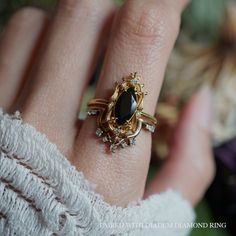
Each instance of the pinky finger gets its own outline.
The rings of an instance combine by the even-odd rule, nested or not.
[[[193,205],[197,204],[204,194],[207,188],[213,179],[215,170],[211,146],[211,138],[210,131],[212,114],[211,97],[211,92],[210,88],[206,87],[192,97],[185,107],[183,111],[174,136],[174,142],[170,152],[170,155],[167,161],[156,175],[146,190],[145,196],[147,197],[151,194],[164,191],[169,188],[177,190]]]

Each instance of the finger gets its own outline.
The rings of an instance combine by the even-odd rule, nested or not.
[[[56,13],[49,31],[50,31],[43,52],[42,56],[35,72],[35,76],[26,100],[21,109],[25,120],[31,123],[48,135],[51,140],[57,143],[59,147],[70,146],[64,141],[68,139],[70,144],[73,143],[75,132],[75,122],[77,117],[80,100],[85,86],[92,73],[92,68],[96,52],[99,47],[98,43],[107,21],[114,9],[113,1],[107,0],[100,0],[96,1],[92,0],[60,0]]]
[[[21,86],[26,75],[29,69],[30,62],[35,53],[40,36],[44,28],[47,21],[47,13],[39,9],[27,7],[20,10],[14,14],[8,23],[3,33],[0,46],[0,106],[7,109],[12,105],[18,94]]]
[[[169,188],[172,188],[177,190],[188,200],[194,205],[201,199],[212,180],[214,175],[214,165],[211,144],[211,137],[210,132],[212,112],[211,99],[211,93],[209,88],[204,88],[190,100],[184,109],[175,134],[174,144],[171,150],[169,159],[167,161],[151,182],[146,191],[145,195],[148,196],[151,194],[164,191]]]
[[[181,11],[186,1],[181,0],[177,1],[151,0],[146,1],[138,0],[128,0],[118,13],[115,23],[111,41],[96,92],[96,98],[108,98],[112,95],[108,92],[114,90],[114,83],[124,77],[135,71],[142,75],[146,90],[150,94],[145,98],[144,105],[144,110],[153,115],[168,58],[178,33]],[[124,205],[131,201],[139,199],[143,194],[149,164],[151,144],[151,134],[142,131],[138,138],[136,147],[119,150],[111,156],[110,153],[105,153],[105,146],[94,138],[95,123],[94,119],[88,119],[84,124],[78,137],[77,152],[82,154],[76,157],[74,161],[90,180],[98,184],[97,191],[103,194],[106,199],[112,203]]]

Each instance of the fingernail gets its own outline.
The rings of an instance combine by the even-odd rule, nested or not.
[[[197,104],[200,106],[198,110],[199,114],[198,113],[199,119],[199,125],[203,128],[209,130],[211,130],[213,118],[213,95],[212,88],[209,86],[211,85],[204,85],[200,90],[197,95],[199,103]]]

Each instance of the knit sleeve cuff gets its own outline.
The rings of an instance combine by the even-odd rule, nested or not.
[[[42,134],[29,124],[23,123],[19,113],[12,115],[4,114],[0,109],[0,235],[66,235],[70,236],[75,235],[103,236],[110,235],[159,235],[163,236],[180,235],[187,235],[194,220],[195,216],[193,209],[188,202],[181,197],[179,193],[170,189],[162,193],[154,195],[145,200],[130,204],[125,208],[112,205],[105,202],[101,195],[97,194],[94,185],[85,178],[82,172],[79,172],[62,154],[58,149],[55,144],[51,143],[44,134]]]

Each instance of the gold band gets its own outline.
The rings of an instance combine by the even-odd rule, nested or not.
[[[106,109],[110,102],[108,100],[104,99],[92,99],[88,104],[88,108],[91,109]],[[140,117],[143,121],[144,122],[148,124],[156,126],[157,122],[156,118],[153,116],[149,115],[149,114],[142,111],[140,113]]]
[[[97,123],[98,127],[96,131],[96,135],[102,138],[104,143],[109,143],[111,152],[114,152],[118,147],[122,147],[122,148],[133,145],[135,144],[135,140],[137,136],[143,128],[153,133],[155,129],[157,122],[156,118],[148,114],[143,111],[143,101],[145,94],[142,90],[144,85],[139,83],[140,77],[136,74],[138,73],[134,73],[129,76],[125,78],[123,78],[123,82],[119,83],[116,83],[116,87],[114,92],[109,100],[103,99],[92,99],[88,104],[88,115],[97,115]]]

